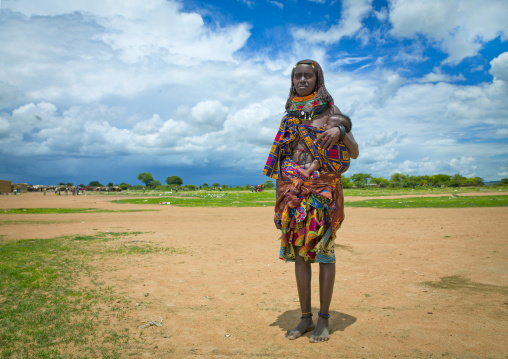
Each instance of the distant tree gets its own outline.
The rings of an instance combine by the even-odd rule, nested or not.
[[[391,186],[394,187],[408,187],[409,176],[404,174],[399,173],[395,173],[393,174],[392,174],[389,181]]]
[[[214,188],[216,188],[220,187],[220,184],[219,183],[216,183],[212,184],[213,189]]]
[[[73,186],[73,183],[66,183],[66,186],[71,187]]]
[[[352,187],[352,183],[349,177],[343,176],[342,179],[342,187],[345,188],[350,188]]]
[[[389,184],[389,180],[386,179],[381,177],[373,177],[370,179],[370,183],[372,183],[376,184],[380,187],[387,187]]]
[[[358,173],[350,176],[350,177],[354,184],[355,185],[358,187],[363,187],[367,184],[369,179],[371,178],[371,174],[362,173]]]
[[[264,182],[264,186],[266,189],[270,189],[275,187],[275,185],[273,181],[274,180],[268,180]]]
[[[484,179],[480,177],[476,177],[474,178],[476,181],[476,186],[484,186]]]
[[[145,183],[146,186],[149,187],[150,183],[154,181],[153,175],[150,173],[144,172],[139,174],[138,173],[137,179],[144,183]]]
[[[112,187],[115,185],[111,182],[109,183],[108,183],[107,187]]]
[[[484,185],[484,181],[482,178],[478,177],[473,177],[475,178],[467,178],[463,179],[462,184],[464,186],[482,186]]]
[[[445,185],[445,186],[450,184],[449,183],[451,178],[451,176],[444,174],[436,174],[429,177],[432,185],[436,186],[436,185],[440,186]]]
[[[126,183],[121,183],[119,186],[122,190],[126,190],[131,188],[132,186]]]
[[[102,184],[98,181],[91,181],[89,184],[89,186],[94,187],[102,187]]]
[[[209,187],[208,183],[205,183],[201,186],[204,188],[208,188]]]
[[[453,175],[450,180],[449,182],[450,186],[455,187],[460,187],[462,184],[464,180],[465,182],[465,177],[464,177],[457,173],[458,174]]]
[[[154,188],[162,186],[161,182],[157,180],[155,180],[151,182],[150,185],[151,188]]]
[[[508,178],[502,178],[499,182],[500,185],[508,185]]]
[[[66,184],[62,182],[61,182],[57,185],[61,186],[65,186]]]
[[[181,186],[183,184],[183,180],[180,177],[176,176],[169,176],[168,178],[167,176],[166,183],[169,185],[176,185]]]
[[[198,187],[196,185],[188,184],[183,187],[187,188],[189,190],[197,190]]]
[[[228,185],[224,184],[220,187],[222,187],[222,189],[227,189],[228,187]]]
[[[81,188],[84,187],[86,186],[83,184],[80,184],[77,186]]]
[[[430,182],[430,176],[426,175],[421,175],[423,176],[414,176],[414,178],[415,182],[419,185],[428,185]]]

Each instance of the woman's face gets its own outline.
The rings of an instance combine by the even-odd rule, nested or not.
[[[295,89],[299,96],[304,97],[302,96],[307,96],[313,93],[315,89],[317,80],[312,66],[308,64],[299,64],[295,69],[293,79],[293,85]]]

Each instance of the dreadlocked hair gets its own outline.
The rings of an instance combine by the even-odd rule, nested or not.
[[[316,78],[316,89],[318,93],[318,98],[323,101],[329,103],[330,107],[334,105],[334,100],[325,87],[324,78],[323,72],[321,67],[316,61],[310,60],[300,60],[295,66],[292,71],[291,76],[291,84],[290,91],[285,107],[286,111],[290,108],[293,98],[298,95],[293,85],[293,81],[295,69],[298,65],[303,64],[311,65],[314,71]]]

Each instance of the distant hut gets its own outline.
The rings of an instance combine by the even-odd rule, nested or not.
[[[10,193],[12,189],[12,182],[10,181],[4,180],[0,180],[0,194]]]
[[[44,186],[42,185],[29,185],[28,188],[28,192],[43,192]]]
[[[27,193],[28,191],[28,184],[26,183],[14,183],[11,185],[12,191],[13,192],[17,192],[18,187],[20,189],[20,193]]]

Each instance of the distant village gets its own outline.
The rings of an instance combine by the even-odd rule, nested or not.
[[[78,195],[84,191],[105,192],[120,192],[123,190],[118,186],[114,186],[110,187],[102,186],[97,187],[91,186],[82,186],[52,185],[44,186],[46,185],[29,185],[26,183],[12,183],[12,181],[0,180],[0,195],[11,194],[15,195],[30,192],[53,192],[59,194],[63,193],[68,194]]]

